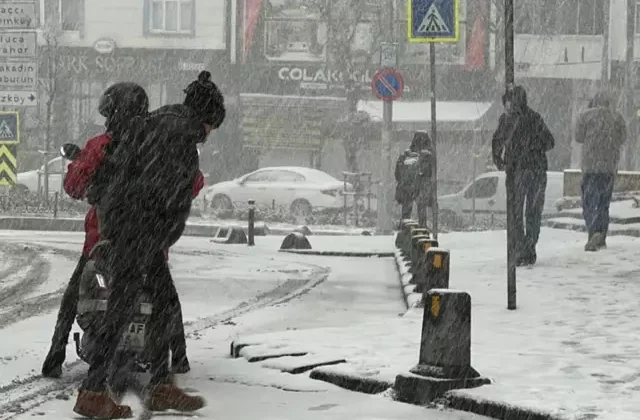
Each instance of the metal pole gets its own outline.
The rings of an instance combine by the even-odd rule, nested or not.
[[[436,116],[436,56],[435,43],[430,43],[430,73],[431,95],[431,129],[432,149],[433,155],[432,176],[433,186],[432,184],[433,206],[432,210],[433,216],[433,233],[436,240],[438,239],[438,192],[437,185],[438,181],[437,172],[437,139]]]
[[[393,182],[392,178],[391,145],[393,129],[393,105],[391,101],[383,101],[383,127],[381,135],[381,147],[382,169],[381,173],[382,177],[379,190],[380,194],[377,211],[378,212],[377,227],[378,231],[382,233],[390,232],[393,228],[392,224],[393,202],[392,186]],[[393,0],[388,0],[386,6],[388,10],[387,14],[387,39],[392,43],[394,39],[394,4]]]
[[[512,194],[507,190],[507,270],[507,283],[508,303],[507,308],[514,311],[517,307],[516,300],[516,255],[513,224],[513,199]],[[505,0],[505,77],[506,91],[509,92],[513,87],[515,82],[514,67],[514,29],[513,25],[514,19],[514,11],[513,0]],[[506,182],[508,186],[513,186],[514,184],[510,171],[506,171]]]
[[[475,181],[477,174],[477,161],[478,157],[477,142],[477,131],[475,128],[473,131],[473,173],[472,182],[476,182]],[[476,223],[476,191],[475,187],[472,187],[472,225],[475,229]]]
[[[635,77],[634,58],[635,25],[636,9],[636,0],[627,0],[626,42],[627,42],[626,48],[625,85],[624,93],[625,97],[625,112],[627,120],[627,125],[633,126],[632,122],[635,117],[634,106]],[[625,168],[628,170],[634,170],[633,160],[636,142],[632,132],[626,144],[625,159]]]
[[[254,230],[255,214],[255,200],[251,199],[248,202],[249,209],[248,212],[248,246],[255,246],[254,238],[255,234]]]

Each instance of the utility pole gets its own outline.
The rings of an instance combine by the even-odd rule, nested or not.
[[[603,40],[601,64],[601,82],[600,84],[601,88],[606,88],[609,84],[609,72],[610,50],[610,0],[605,0],[602,5],[603,27]]]
[[[391,145],[393,134],[393,106],[391,101],[383,101],[383,129],[381,135],[382,180],[380,190],[381,196],[378,202],[377,209],[379,214],[377,228],[382,233],[386,233],[392,231],[393,200],[392,185],[393,184],[392,173]],[[386,38],[390,44],[394,42],[394,0],[387,0],[386,5],[387,11],[387,33]]]
[[[516,243],[513,215],[514,217],[513,202],[513,189],[517,187],[510,171],[506,171],[507,198],[507,278],[508,310],[514,310],[517,308],[516,299]],[[505,85],[507,95],[513,89],[515,82],[514,65],[514,9],[513,0],[505,0]],[[511,140],[507,138],[507,143]]]
[[[628,137],[625,154],[625,168],[628,170],[634,170],[634,155],[636,145],[635,130],[633,131],[635,115],[634,103],[635,81],[634,50],[635,32],[636,0],[627,0],[626,42],[626,56],[624,85],[625,105],[625,115],[627,119],[627,124],[631,129]]]

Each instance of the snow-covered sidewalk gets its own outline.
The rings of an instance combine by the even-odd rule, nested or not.
[[[637,340],[640,267],[637,263],[640,240],[626,237],[609,238],[609,249],[596,253],[584,253],[584,234],[544,228],[539,246],[539,260],[536,267],[518,270],[518,310],[506,310],[506,285],[505,232],[457,233],[440,235],[440,245],[451,250],[451,288],[466,290],[471,294],[473,304],[472,327],[472,364],[480,373],[491,378],[494,384],[471,390],[453,391],[458,395],[510,404],[550,413],[568,419],[630,420],[640,418],[640,360],[637,356],[640,346]],[[392,383],[396,374],[407,371],[417,363],[422,315],[419,310],[413,310],[401,317],[343,328],[329,328],[245,337],[235,343],[250,344],[240,350],[240,355],[249,358],[258,354],[308,353],[301,358],[270,359],[259,362],[265,368],[286,370],[310,361],[344,359],[347,363],[316,368],[325,372],[348,373]]]
[[[636,208],[633,200],[617,201],[612,203],[610,209],[610,215],[609,236],[617,236],[621,235],[628,236],[640,237],[640,208]],[[564,210],[557,215],[543,221],[543,225],[552,228],[580,231],[586,230],[581,208],[570,209]]]

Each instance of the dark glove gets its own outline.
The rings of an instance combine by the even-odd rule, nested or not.
[[[42,367],[42,376],[50,378],[60,378],[62,374],[62,365],[65,359],[66,354],[66,350],[64,346],[60,347],[53,344],[52,345]]]
[[[494,163],[498,170],[499,171],[504,171],[506,167],[506,164],[502,158],[500,158],[494,160]]]

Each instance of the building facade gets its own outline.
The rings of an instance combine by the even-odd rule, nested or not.
[[[53,124],[52,143],[72,141],[81,143],[102,126],[104,119],[97,114],[97,106],[100,95],[109,84],[118,81],[132,81],[141,84],[148,92],[152,109],[164,104],[183,100],[182,90],[204,69],[211,71],[214,80],[224,88],[228,72],[229,56],[228,41],[231,30],[227,18],[230,12],[230,0],[203,1],[189,0],[111,0],[107,2],[96,0],[39,0],[41,25],[39,40],[40,96],[39,121],[46,121],[50,100]]]

